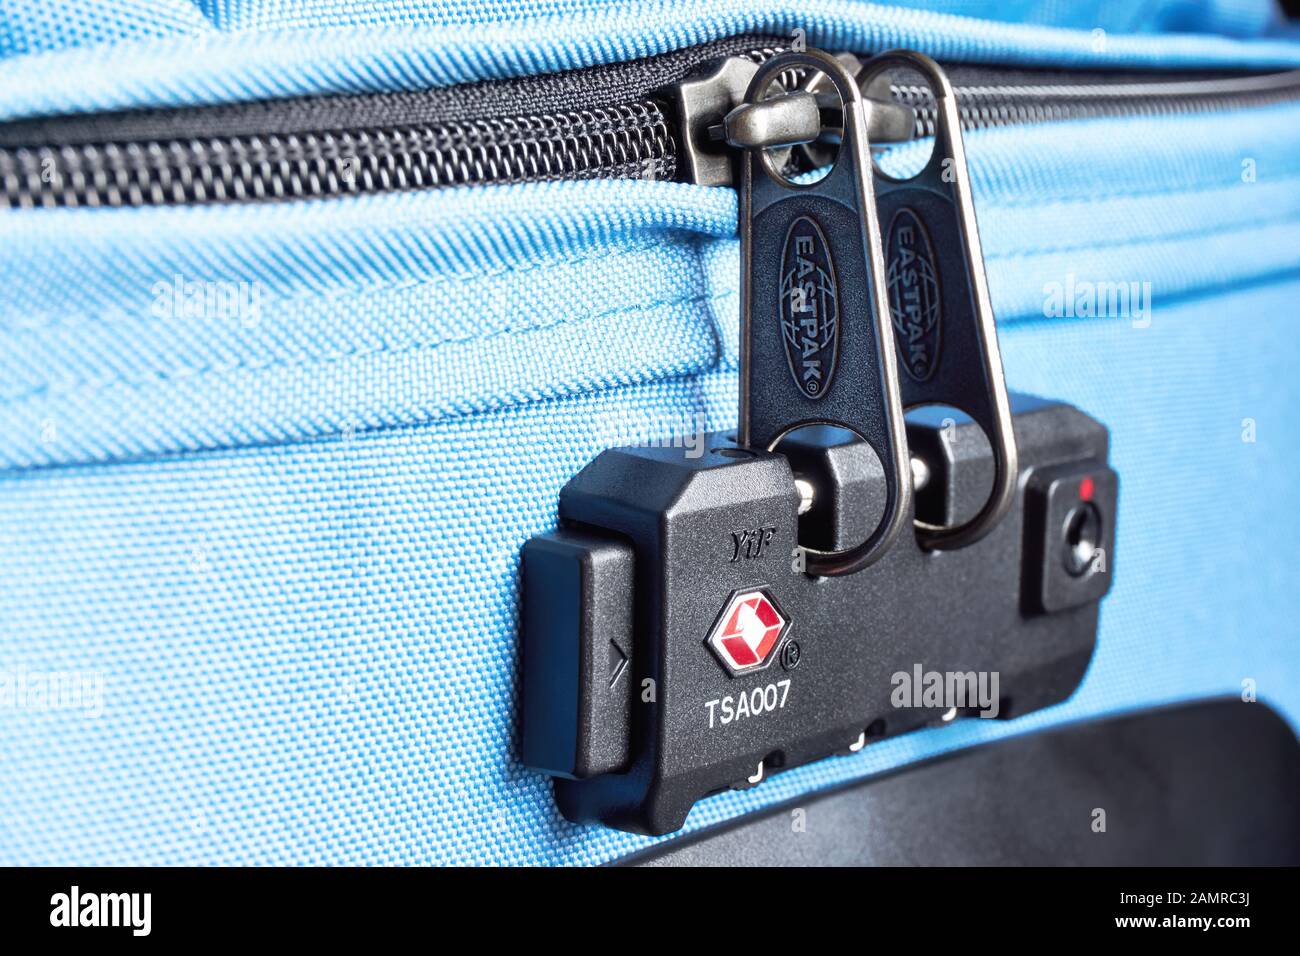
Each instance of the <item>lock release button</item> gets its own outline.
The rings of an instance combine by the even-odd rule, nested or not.
[[[579,780],[622,769],[629,755],[632,674],[633,550],[629,543],[608,533],[563,529],[528,540],[522,551],[523,601],[522,694],[523,726],[521,755],[525,764],[553,775]]]

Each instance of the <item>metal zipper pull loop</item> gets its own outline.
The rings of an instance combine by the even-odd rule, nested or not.
[[[935,404],[955,407],[967,414],[982,428],[992,447],[995,474],[991,494],[977,514],[965,523],[946,527],[916,521],[919,544],[931,550],[949,550],[964,547],[984,537],[1005,514],[1013,498],[1018,472],[1017,454],[993,311],[990,303],[955,94],[943,70],[931,58],[911,51],[891,50],[870,59],[857,79],[864,87],[893,67],[919,72],[931,86],[936,104],[936,130],[931,158],[923,169],[907,180],[894,179],[875,168],[875,193],[883,234],[887,293],[902,371],[900,386],[904,408]]]
[[[773,143],[760,145],[750,132],[742,158],[741,216],[742,274],[739,443],[746,447],[772,449],[788,433],[804,425],[826,424],[849,429],[870,445],[881,462],[886,480],[886,503],[880,523],[860,545],[838,552],[803,549],[808,574],[843,575],[863,569],[876,560],[894,543],[911,513],[911,475],[881,251],[864,104],[856,82],[839,62],[820,51],[808,50],[774,56],[757,71],[738,111],[764,112],[768,116],[729,116],[728,126],[749,131],[770,128]],[[844,130],[836,161],[824,178],[808,185],[793,184],[780,174],[765,146],[786,146],[806,138],[809,131],[798,132],[807,105],[763,99],[782,72],[801,68],[826,75],[843,104]]]

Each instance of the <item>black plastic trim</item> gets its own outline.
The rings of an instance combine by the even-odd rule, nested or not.
[[[1300,743],[1289,725],[1267,705],[1230,698],[1209,700],[1066,726],[960,751],[842,788],[802,799],[658,846],[625,860],[623,864],[660,866],[885,865],[1212,865],[1300,865]],[[1106,832],[1093,832],[1096,809],[1105,810]]]

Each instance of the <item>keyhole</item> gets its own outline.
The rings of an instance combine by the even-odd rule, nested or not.
[[[1065,547],[1064,558],[1065,567],[1070,574],[1077,577],[1083,576],[1090,570],[1101,540],[1102,526],[1101,516],[1096,506],[1088,501],[1074,507],[1066,516],[1064,528]]]

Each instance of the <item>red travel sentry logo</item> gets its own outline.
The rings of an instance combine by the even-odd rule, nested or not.
[[[729,601],[706,642],[733,676],[765,668],[771,661],[789,622],[764,589],[755,589],[736,592]]]

